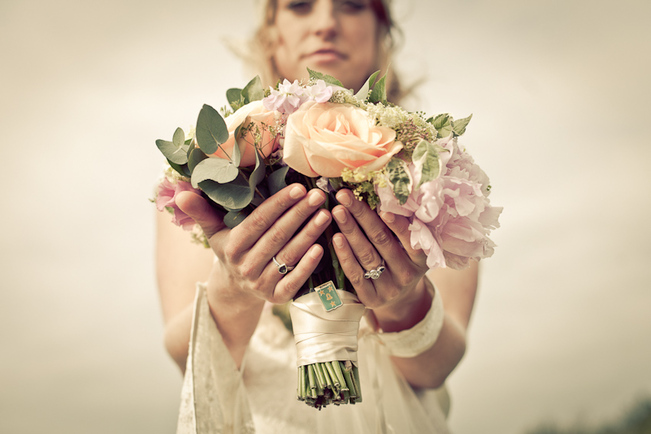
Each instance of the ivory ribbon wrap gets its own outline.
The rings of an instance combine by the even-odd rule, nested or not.
[[[359,323],[365,311],[364,305],[360,303],[356,295],[342,290],[336,290],[344,304],[333,311],[326,311],[316,292],[312,292],[300,297],[291,304],[289,308],[293,326],[294,335],[297,351],[297,366],[337,360],[344,361],[344,360],[357,361],[358,338]]]

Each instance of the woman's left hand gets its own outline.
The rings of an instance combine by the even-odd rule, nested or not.
[[[425,286],[421,282],[428,269],[426,265],[426,256],[423,250],[412,250],[409,238],[408,222],[406,218],[383,212],[382,218],[365,203],[356,199],[351,191],[345,189],[338,192],[336,196],[340,204],[333,209],[332,213],[341,231],[332,238],[337,256],[344,272],[353,286],[361,302],[367,307],[376,311],[396,310],[396,316],[404,314],[404,309],[416,303],[422,303],[424,297],[423,290]],[[376,269],[383,264],[385,269],[377,279],[363,277],[368,271]]]

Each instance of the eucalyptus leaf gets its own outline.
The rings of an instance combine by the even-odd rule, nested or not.
[[[196,166],[202,161],[208,158],[201,150],[200,148],[193,148],[190,152],[188,158],[188,168],[190,172],[193,172]]]
[[[196,139],[199,146],[203,152],[209,155],[215,153],[220,145],[228,140],[229,136],[228,129],[224,120],[220,114],[212,107],[208,105],[204,105],[199,114],[196,127]]]
[[[223,221],[226,226],[232,229],[244,221],[247,216],[248,216],[248,212],[244,210],[230,210],[224,217]]]
[[[205,180],[200,182],[198,186],[210,199],[227,209],[242,209],[249,205],[253,197],[253,191],[250,187],[247,179],[240,173],[239,173],[236,179],[231,182],[225,184],[221,184],[212,180]]]
[[[170,161],[178,165],[182,165],[187,163],[187,151],[189,146],[186,146],[182,141],[179,147],[173,142],[168,141],[160,139],[155,141],[158,148],[165,157]]]
[[[173,162],[168,159],[168,164],[178,173],[183,176],[188,178],[192,175],[189,169],[187,164],[184,164],[180,165]]]
[[[340,81],[333,77],[329,75],[319,72],[312,70],[309,68],[307,68],[309,75],[310,79],[315,80],[324,80],[326,83],[338,86],[343,88],[344,87],[342,83]]]
[[[227,101],[233,110],[236,110],[242,106],[243,102],[242,89],[238,88],[229,88],[226,92]]]
[[[468,125],[472,117],[472,113],[471,115],[465,118],[452,121],[452,129],[454,133],[456,136],[460,136],[465,133],[467,125]]]
[[[242,124],[235,129],[234,134],[234,147],[233,145],[231,156],[230,156],[232,164],[238,167],[239,167],[241,160],[242,155],[241,152],[240,147],[237,141],[237,140],[240,135],[240,130],[242,126]]]
[[[243,96],[245,104],[255,101],[260,100],[264,98],[264,89],[260,78],[261,77],[257,76],[253,79],[242,89],[241,94]]]
[[[369,101],[373,103],[386,103],[387,99],[385,76],[383,76],[375,83],[372,89],[369,97]]]
[[[266,167],[259,152],[256,149],[256,163],[255,167],[253,171],[249,177],[249,184],[254,191],[256,186],[264,180],[266,172]]]
[[[227,160],[219,158],[207,158],[195,165],[192,173],[191,182],[193,187],[197,188],[200,183],[206,180],[210,180],[222,184],[226,184],[235,180],[240,174],[239,168]]]
[[[272,172],[267,178],[267,183],[269,190],[270,196],[278,192],[287,186],[285,179],[290,166],[285,166]]]
[[[379,75],[380,71],[378,70],[370,76],[362,87],[357,93],[355,96],[358,99],[363,101],[366,100],[371,89],[375,83],[378,75]]]
[[[185,145],[185,134],[183,130],[179,127],[175,131],[173,135],[173,143],[176,147],[180,148]]]
[[[421,177],[417,187],[420,187],[423,183],[431,181],[437,178],[440,173],[440,159],[435,145],[425,140],[421,140],[413,151],[412,160],[416,166],[417,170],[421,173]]]
[[[408,200],[411,190],[413,182],[408,169],[406,162],[399,158],[392,158],[386,166],[386,173],[392,185],[394,194],[401,205],[404,205]]]

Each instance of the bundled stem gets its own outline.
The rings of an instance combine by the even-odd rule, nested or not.
[[[351,361],[333,361],[299,366],[298,371],[298,387],[297,391],[298,399],[313,407],[320,409],[329,404],[339,405],[344,404],[354,404],[362,401],[358,369]]]

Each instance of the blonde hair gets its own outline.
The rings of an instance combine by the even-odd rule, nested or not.
[[[274,86],[281,77],[277,69],[273,57],[276,50],[277,38],[275,23],[276,12],[278,7],[278,0],[261,0],[261,12],[260,23],[249,45],[248,55],[244,57],[247,62],[260,76],[265,86]],[[391,64],[391,59],[396,47],[396,35],[400,33],[392,18],[390,6],[391,0],[370,0],[370,5],[376,17],[378,24],[378,52],[377,67],[382,74],[386,74],[387,92],[388,100],[397,104],[405,94],[401,88],[400,81]]]

